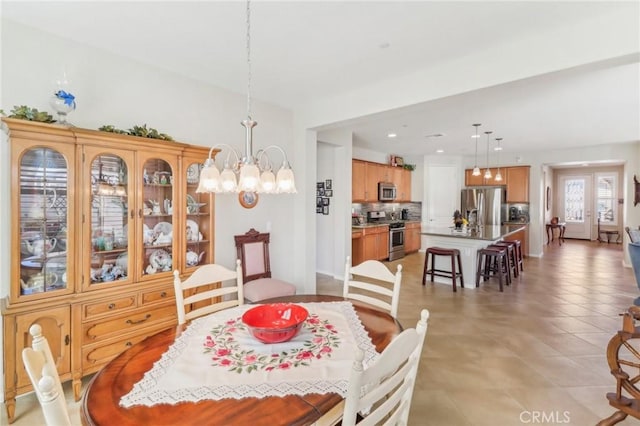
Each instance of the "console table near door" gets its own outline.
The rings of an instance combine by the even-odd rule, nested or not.
[[[555,229],[559,229],[558,236],[558,241],[560,246],[564,240],[564,235],[566,228],[566,222],[559,222],[557,223],[547,223],[546,226],[547,239],[548,237],[547,244],[548,244],[555,239]]]

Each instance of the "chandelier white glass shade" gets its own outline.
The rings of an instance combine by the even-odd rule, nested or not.
[[[503,178],[501,174],[499,162],[500,162],[499,157],[500,159],[500,151],[502,150],[501,143],[502,138],[495,138],[496,142],[497,140],[497,146],[493,149],[498,152],[497,153],[497,171],[494,179],[499,182],[503,180]]]
[[[296,193],[294,176],[284,150],[276,145],[271,145],[253,154],[252,143],[252,130],[258,123],[251,118],[251,72],[250,29],[250,2],[246,1],[246,45],[248,76],[247,81],[247,118],[241,122],[246,132],[244,155],[240,155],[236,149],[227,144],[217,144],[212,147],[201,171],[197,193],[235,193],[244,192],[281,194],[286,193]],[[272,170],[271,160],[265,151],[272,149],[279,150],[283,157],[283,163],[275,176]],[[213,151],[218,148],[226,148],[230,151],[226,158],[221,173],[218,169],[212,156]],[[231,152],[235,158],[235,162],[230,162]]]
[[[486,160],[486,168],[484,176],[485,179],[490,179],[492,178],[492,174],[490,169],[489,168],[489,146],[490,140],[489,142],[491,132],[493,131],[486,131],[485,133],[487,136],[487,144],[486,153],[487,151]]]
[[[481,172],[480,173],[480,169],[477,165],[478,144],[478,137],[479,139],[478,131],[478,127],[482,125],[480,124],[472,124],[475,128],[475,133],[476,134],[471,137],[475,139],[475,159],[474,166],[472,174],[474,176],[480,176]]]
[[[210,149],[208,157],[200,174],[200,180],[196,193],[227,193],[248,192],[281,194],[288,193],[296,193],[295,178],[284,150],[275,144],[260,150],[254,155],[252,151],[252,128],[256,126],[258,122],[249,119],[241,121],[246,130],[245,152],[242,157],[235,148],[227,144],[217,144]],[[283,161],[276,175],[272,169],[271,160],[268,155],[267,150],[278,150],[282,155]],[[221,148],[220,154],[224,152],[223,147],[229,150],[221,172],[212,157],[213,152],[216,148]],[[230,161],[233,154],[234,161]]]

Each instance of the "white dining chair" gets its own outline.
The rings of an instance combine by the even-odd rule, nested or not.
[[[398,265],[395,275],[381,262],[376,260],[368,260],[356,266],[351,267],[351,259],[349,255],[346,261],[344,278],[343,293],[343,297],[361,301],[383,309],[390,312],[391,316],[397,317],[397,313],[400,293],[402,274],[402,265]],[[372,280],[380,281],[378,283],[370,282]],[[361,280],[365,277],[369,282]],[[357,293],[352,290],[358,289]],[[357,279],[352,276],[360,277]]]
[[[61,383],[53,357],[47,340],[42,334],[42,329],[40,325],[35,324],[30,327],[29,331],[32,336],[32,346],[24,348],[22,352],[22,357],[24,365],[44,414],[45,422],[47,426],[66,426],[71,424]]]
[[[362,351],[358,350],[349,381],[342,422],[343,426],[359,425],[364,426],[383,424],[388,425],[407,425],[411,402],[420,359],[427,330],[429,313],[428,309],[423,309],[415,329],[406,329],[395,338],[391,342],[373,364],[364,369],[362,362],[364,355]]]
[[[257,302],[261,300],[277,297],[292,296],[296,294],[296,287],[294,284],[272,277],[271,273],[269,249],[270,237],[270,233],[261,233],[252,228],[243,235],[234,235],[237,252],[237,258],[242,261],[242,274],[244,285],[244,297],[250,302]]]
[[[241,270],[241,262],[236,260],[236,269],[232,270],[217,264],[208,264],[200,266],[186,280],[182,281],[178,270],[174,270],[174,285],[178,319],[178,324],[183,324],[189,320],[224,309],[244,304],[242,275]],[[224,286],[224,281],[233,281],[234,285]],[[186,306],[190,308],[187,313]]]

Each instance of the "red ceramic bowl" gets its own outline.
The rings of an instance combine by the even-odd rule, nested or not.
[[[251,334],[257,339],[265,343],[279,343],[288,341],[297,335],[308,315],[308,311],[304,308],[298,305],[289,303],[277,303],[261,305],[246,311],[242,317],[242,321],[246,324]]]

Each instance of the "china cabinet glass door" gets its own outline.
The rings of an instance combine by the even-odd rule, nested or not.
[[[174,168],[170,162],[159,158],[149,158],[144,163],[142,173],[142,226],[140,239],[143,243],[143,276],[149,276],[164,272],[171,272],[173,267],[175,236],[178,233],[173,230],[174,222],[174,179]]]
[[[131,189],[128,183],[130,170],[125,160],[117,154],[111,153],[102,153],[92,158],[90,167],[91,183],[91,211],[90,215],[91,259],[90,284],[105,283],[129,279],[130,270],[129,255],[129,196]]]
[[[45,293],[58,290],[67,289],[69,260],[67,251],[68,209],[67,199],[70,179],[67,158],[59,151],[44,147],[27,149],[22,156],[19,165],[19,199],[20,275],[20,295],[29,295]]]
[[[184,261],[187,268],[194,267],[201,264],[212,263],[212,254],[210,249],[211,243],[211,231],[210,227],[211,219],[211,195],[196,193],[202,164],[198,162],[186,159],[186,228],[185,232],[186,246],[186,253]]]

